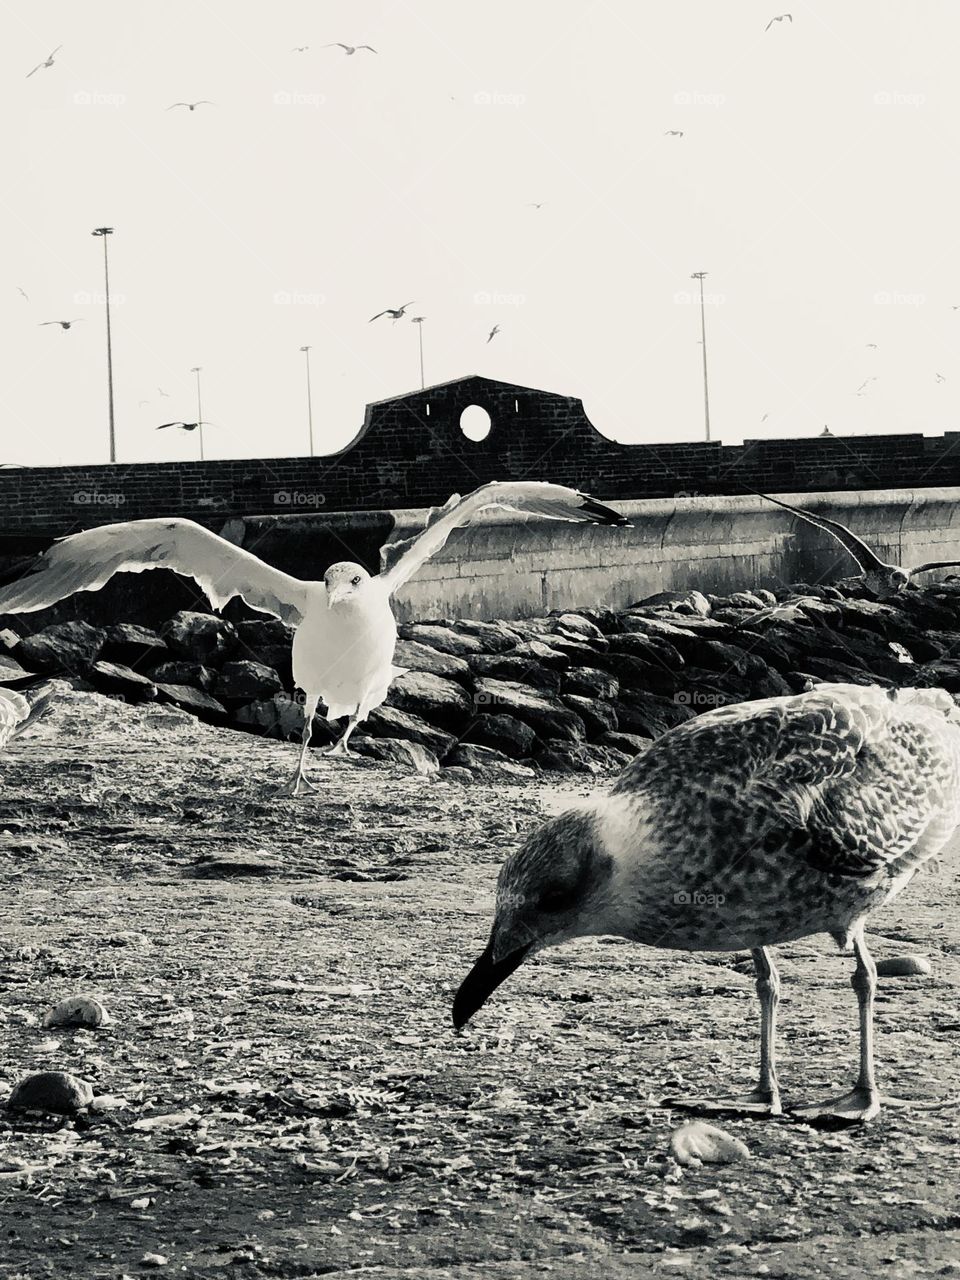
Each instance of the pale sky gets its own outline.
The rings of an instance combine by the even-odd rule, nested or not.
[[[903,431],[942,432],[960,427],[960,247],[960,93],[954,64],[960,41],[960,5],[862,0],[791,4],[792,18],[763,29],[784,3],[617,0],[167,0],[162,5],[127,0],[6,0],[0,51],[0,110],[8,125],[0,188],[0,229],[6,249],[0,296],[4,364],[0,461],[38,464],[106,461],[107,428],[102,249],[91,228],[115,226],[110,243],[119,460],[196,457],[197,436],[153,429],[168,419],[197,416],[191,367],[202,365],[207,456],[274,456],[308,451],[302,344],[311,344],[317,453],[340,448],[357,432],[366,402],[418,388],[417,326],[369,316],[413,299],[423,322],[427,383],[474,373],[581,397],[597,429],[626,442],[701,440],[704,428],[695,270],[705,270],[713,436],[730,443],[753,437]],[[321,47],[336,40],[375,46],[376,54]],[[170,103],[200,99],[216,105],[166,111]],[[40,321],[83,317],[69,332]],[[61,43],[53,66],[26,74]]]

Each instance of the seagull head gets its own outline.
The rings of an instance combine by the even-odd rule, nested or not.
[[[874,591],[878,598],[882,600],[891,598],[899,594],[906,588],[910,581],[910,575],[899,566],[883,566],[883,571],[877,571],[865,574],[866,585]]]
[[[328,607],[334,608],[354,600],[363,589],[365,584],[370,581],[370,575],[361,565],[351,562],[340,562],[331,566],[324,575]]]
[[[580,936],[619,931],[614,924],[612,893],[614,860],[601,839],[596,811],[572,809],[546,822],[503,864],[497,886],[495,918],[488,945],[461,985],[454,1000],[453,1022],[460,1029],[509,975],[534,951]]]

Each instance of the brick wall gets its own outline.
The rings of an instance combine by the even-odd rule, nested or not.
[[[217,526],[230,516],[390,509],[429,506],[494,479],[549,479],[578,486],[606,498],[657,498],[685,493],[736,494],[750,488],[805,491],[960,485],[960,434],[928,439],[919,434],[862,437],[748,441],[738,447],[707,443],[630,445],[608,441],[589,423],[580,400],[473,376],[368,406],[362,431],[341,453],[317,458],[284,458],[81,467],[0,469],[0,530],[6,533],[64,533],[90,525],[163,514],[180,514]],[[468,441],[459,428],[460,412],[470,404],[478,404],[492,416],[492,430],[483,442]]]

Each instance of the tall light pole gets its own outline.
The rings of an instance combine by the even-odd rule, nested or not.
[[[116,446],[113,385],[110,292],[108,254],[108,238],[115,230],[110,227],[100,227],[93,230],[91,234],[102,238],[104,254],[105,288],[108,388],[109,428],[109,459],[111,463],[116,463]]]
[[[196,375],[197,407],[197,418],[199,438],[200,460],[204,460],[203,425],[201,397],[201,386],[200,375],[203,367],[193,367],[190,371]]]
[[[300,351],[305,354],[308,420],[310,457],[314,456],[314,443],[312,409],[311,375],[310,364],[310,352],[311,348],[308,344],[300,348]]]
[[[419,346],[419,357],[420,371],[421,389],[425,389],[422,325],[426,317],[424,316],[417,316],[411,317],[411,321],[418,326]]]
[[[705,434],[706,441],[711,442],[710,429],[706,341],[705,328],[705,310],[703,281],[708,272],[692,273],[691,278],[698,279],[700,286],[700,298],[703,368],[704,390]]]

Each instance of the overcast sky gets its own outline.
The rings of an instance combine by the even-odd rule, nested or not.
[[[953,64],[960,41],[960,5],[871,0],[792,5],[792,19],[772,24],[776,4],[615,0],[169,0],[161,5],[126,0],[7,0],[0,53],[6,156],[0,175],[0,226],[6,251],[0,303],[4,364],[0,460],[42,464],[107,459],[102,245],[89,231],[110,224],[117,424],[120,460],[196,456],[197,436],[154,429],[162,421],[196,415],[191,366],[202,365],[209,456],[304,454],[307,435],[302,345],[311,343],[317,452],[336,450],[357,432],[365,403],[418,387],[417,326],[369,316],[412,299],[423,322],[427,383],[474,373],[582,397],[596,428],[626,442],[697,440],[704,431],[695,270],[705,270],[713,436],[729,442],[766,435],[949,430],[960,426],[960,262],[960,89]],[[321,47],[336,40],[374,45],[376,54]],[[200,99],[216,105],[166,110],[170,103]],[[53,66],[26,74],[62,43]],[[39,322],[81,317],[69,331]]]

